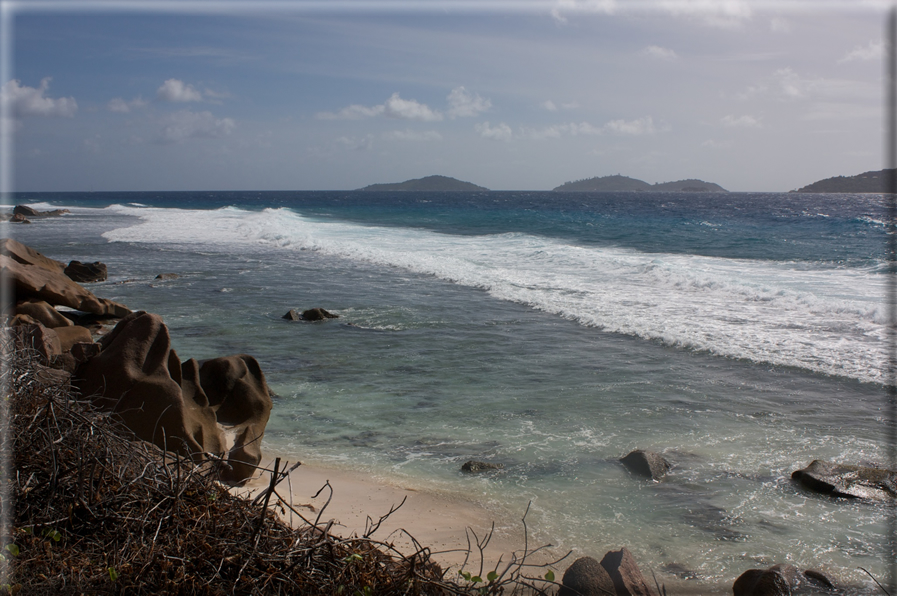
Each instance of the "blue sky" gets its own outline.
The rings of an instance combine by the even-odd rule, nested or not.
[[[498,190],[549,189],[570,180],[620,173],[654,183],[697,177],[736,191],[787,191],[831,175],[851,175],[882,167],[882,45],[885,3],[759,3],[742,0],[499,2],[429,2],[119,3],[31,2],[3,3],[11,37],[2,91],[4,137],[12,140],[12,187],[22,191],[133,190],[336,190],[442,174]]]

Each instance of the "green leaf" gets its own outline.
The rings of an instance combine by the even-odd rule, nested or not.
[[[114,582],[118,579],[119,575],[116,570],[112,567],[109,567],[108,570],[109,576],[111,581]]]
[[[465,580],[470,581],[471,579],[471,573],[462,571],[459,571],[459,573]]]
[[[474,583],[479,583],[483,581],[481,577],[477,576],[472,576],[474,577],[470,577],[470,581],[471,581]]]
[[[62,539],[62,534],[55,529],[49,528],[44,528],[42,533],[44,537],[51,538],[53,541],[58,542]]]
[[[6,545],[5,549],[13,556],[19,556],[20,552],[20,551],[19,547],[15,544],[11,543],[7,545]]]
[[[498,578],[498,574],[494,571],[490,571],[487,575],[487,579],[490,583],[494,581]]]
[[[555,579],[555,575],[553,571],[552,570],[548,570],[545,575],[545,579],[548,581],[553,582]]]

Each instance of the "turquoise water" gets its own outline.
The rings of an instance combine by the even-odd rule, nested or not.
[[[531,500],[529,523],[537,538],[596,557],[624,545],[679,593],[725,592],[744,569],[780,563],[823,569],[864,593],[876,593],[860,566],[885,577],[886,516],[881,508],[814,497],[791,484],[790,473],[817,458],[854,463],[885,463],[884,312],[885,205],[878,196],[499,193],[447,194],[328,193],[94,193],[27,195],[17,202],[73,209],[69,216],[11,228],[15,237],[54,258],[104,261],[111,279],[93,288],[97,294],[164,316],[182,360],[246,352],[258,357],[277,397],[265,439],[266,450],[484,501],[496,513],[498,525],[513,526]],[[657,484],[632,477],[616,460],[634,448],[661,450],[675,468]],[[287,310],[321,306],[341,317],[318,325],[281,320]],[[458,470],[470,457],[505,463],[503,471],[471,478]],[[177,280],[154,281],[163,272],[179,273]]]

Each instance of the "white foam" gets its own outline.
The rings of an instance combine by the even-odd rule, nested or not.
[[[397,267],[485,290],[498,299],[514,301],[601,329],[726,356],[844,376],[870,382],[882,382],[886,357],[885,342],[884,275],[874,269],[834,268],[821,264],[733,259],[662,253],[644,253],[625,248],[572,245],[559,240],[517,233],[480,236],[456,236],[415,229],[315,221],[282,208],[251,212],[229,207],[213,211],[118,207],[113,210],[141,216],[141,224],[104,233],[109,241],[200,245],[222,251],[279,248],[289,251],[312,250],[347,259]]]

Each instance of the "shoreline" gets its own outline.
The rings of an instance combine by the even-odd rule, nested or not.
[[[495,525],[491,537],[483,549],[482,572],[506,565],[514,555],[521,556],[526,542],[523,525],[519,519],[509,520],[506,514],[491,509],[474,499],[436,491],[412,488],[369,473],[339,469],[316,463],[303,463],[278,485],[278,491],[306,520],[287,509],[280,515],[293,526],[314,521],[319,516],[321,526],[333,521],[331,532],[342,537],[362,536],[371,523],[376,524],[381,515],[386,517],[371,537],[394,546],[404,554],[412,553],[421,548],[428,548],[434,561],[455,573],[467,562],[463,569],[477,573],[482,559],[475,540],[482,541]],[[270,473],[262,472],[244,485],[232,489],[232,493],[252,498],[268,486]],[[547,549],[527,557],[528,561],[539,564],[547,563],[564,556]],[[260,466],[272,471],[276,452],[266,451]],[[302,459],[279,454],[286,469]],[[571,559],[561,564],[562,569],[570,563]],[[529,543],[533,549],[533,538],[530,534]],[[328,481],[333,493],[327,490]]]

